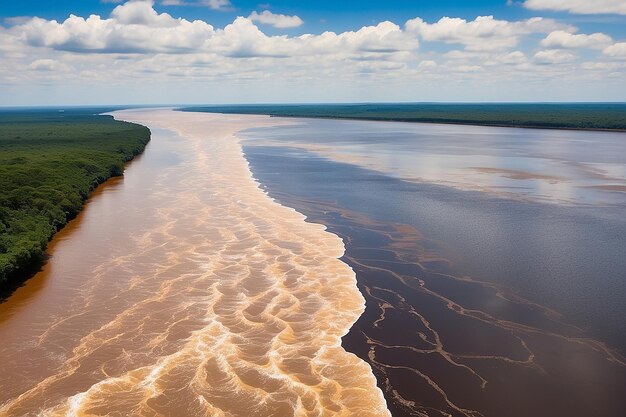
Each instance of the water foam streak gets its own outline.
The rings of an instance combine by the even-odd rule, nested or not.
[[[0,415],[84,416],[103,415],[188,416],[389,416],[385,401],[368,364],[341,348],[341,338],[364,311],[364,298],[357,289],[354,271],[338,259],[344,252],[343,241],[320,225],[305,222],[305,216],[272,200],[259,188],[246,163],[236,133],[243,128],[277,123],[265,117],[185,113],[166,110],[115,112],[115,118],[144,124],[157,133],[161,128],[179,135],[165,145],[156,133],[151,146],[166,155],[175,155],[177,162],[156,170],[150,183],[114,198],[106,204],[121,207],[113,223],[119,222],[105,253],[77,260],[77,253],[65,256],[62,251],[52,260],[78,277],[66,291],[71,293],[72,305],[50,306],[43,326],[19,330],[31,363],[41,368],[27,377],[15,379],[15,387],[0,395]],[[19,361],[17,342],[1,351],[9,361]],[[23,374],[28,365],[17,364],[9,366],[8,373]],[[107,240],[109,235],[106,230],[96,237]]]

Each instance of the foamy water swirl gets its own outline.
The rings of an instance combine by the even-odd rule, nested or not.
[[[85,281],[76,287],[73,304],[54,310],[46,324],[18,334],[32,358],[32,365],[48,367],[45,371],[16,382],[16,388],[0,397],[0,415],[87,416],[96,415],[201,416],[388,416],[385,401],[368,364],[342,349],[340,340],[364,310],[364,300],[357,288],[354,271],[338,259],[344,253],[343,241],[318,224],[306,223],[303,215],[274,201],[263,192],[253,178],[235,133],[248,127],[277,124],[266,117],[187,113],[165,110],[115,112],[116,118],[178,133],[179,141],[176,151],[181,162],[160,171],[147,193],[123,208],[129,217],[146,218],[146,225],[128,225],[129,241],[119,250],[112,241],[110,252],[80,264]],[[4,349],[7,360],[17,360],[18,354]],[[158,146],[159,134],[154,134],[152,146]]]

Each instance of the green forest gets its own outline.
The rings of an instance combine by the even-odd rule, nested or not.
[[[42,264],[47,244],[53,235],[80,211],[86,199],[97,186],[113,176],[123,175],[124,163],[143,151],[150,138],[150,131],[144,126],[114,120],[111,116],[101,116],[94,114],[107,109],[72,109],[68,110],[43,109],[39,110],[0,110],[0,294],[7,292],[18,285]]]
[[[263,114],[284,117],[299,117],[411,122],[523,127],[534,128],[576,129],[595,130],[626,130],[626,103],[407,103],[366,103],[364,104],[315,104],[259,105],[229,105],[190,107],[181,109],[185,111],[243,114]]]

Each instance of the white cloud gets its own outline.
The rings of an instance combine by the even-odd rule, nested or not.
[[[25,23],[29,21],[34,16],[15,16],[13,17],[8,17],[4,19],[4,22],[9,25],[17,25]]]
[[[524,53],[520,51],[514,51],[512,52],[498,54],[490,58],[485,64],[490,65],[516,65],[524,63],[528,60],[527,59]]]
[[[415,37],[402,31],[400,27],[390,22],[383,22],[375,26],[364,27],[354,32],[350,31],[341,33],[327,32],[317,35],[305,35],[294,37],[265,35],[249,18],[239,17],[222,29],[217,29],[203,21],[197,20],[192,22],[181,18],[174,18],[165,12],[160,14],[153,10],[153,1],[133,1],[116,7],[107,20],[95,15],[85,18],[72,15],[63,22],[38,18],[32,18],[9,29],[14,36],[25,40],[28,45],[65,51],[85,53],[212,53],[233,57],[286,57],[290,56],[348,54],[388,54],[416,49],[419,43]]]
[[[423,60],[425,61],[421,61],[418,65],[418,69],[433,69],[438,67],[437,63],[435,61],[431,60]]]
[[[461,65],[455,69],[456,71],[466,73],[470,73],[482,71],[483,69],[481,66],[477,65]]]
[[[29,69],[37,71],[56,71],[54,72],[63,71],[69,69],[68,65],[52,59],[38,59],[29,64]]]
[[[533,10],[541,10],[564,11],[577,14],[619,14],[626,15],[626,0],[527,0],[522,4],[527,8]]]
[[[59,50],[79,52],[126,53],[159,52],[180,52],[193,50],[202,46],[215,32],[212,26],[200,20],[191,22],[184,19],[176,19],[165,13],[159,15],[152,7],[152,1],[135,1],[116,6],[109,19],[103,19],[99,16],[92,15],[86,19],[71,14],[62,24],[54,20],[47,20],[35,17],[20,25],[12,27],[11,31],[18,34],[31,46],[44,46]]]
[[[122,25],[139,25],[155,27],[173,27],[178,25],[182,21],[172,18],[168,13],[158,14],[153,8],[153,1],[144,0],[146,1],[130,1],[123,5],[116,7],[112,12],[110,17]]]
[[[469,50],[479,51],[484,50],[500,50],[515,47],[518,43],[521,36],[533,33],[546,33],[558,29],[574,29],[550,19],[536,18],[515,22],[494,19],[493,16],[479,16],[473,21],[457,18],[443,17],[438,22],[430,24],[418,18],[407,21],[406,29],[417,34],[426,41],[439,41],[452,44],[462,44]]]
[[[612,57],[621,58],[626,58],[626,42],[620,42],[612,45],[608,47],[603,50],[603,53]]]
[[[602,49],[612,42],[612,38],[602,33],[594,33],[589,35],[583,34],[574,34],[560,30],[550,33],[546,38],[541,41],[541,45],[548,48],[595,48]]]
[[[202,50],[225,56],[242,58],[249,57],[268,57],[283,58],[289,56],[293,49],[286,37],[271,37],[266,35],[252,22],[248,19],[243,17],[237,17],[233,23],[228,25],[222,30],[217,30],[214,36],[207,40]]]
[[[392,53],[402,51],[416,50],[419,44],[417,39],[413,36],[401,30],[400,26],[388,21],[384,21],[375,26],[369,26],[363,27],[357,31],[349,31],[338,34],[331,32],[325,32],[320,35],[303,35],[297,38],[298,42],[309,43],[311,47],[320,52],[331,50],[337,51],[348,50],[375,53]]]
[[[470,21],[448,17],[429,24],[418,18],[411,20],[403,27],[388,21],[348,31],[298,35],[267,35],[251,17],[238,17],[222,28],[200,20],[192,21],[154,10],[154,1],[137,0],[118,5],[109,16],[72,16],[59,21],[28,17],[13,20],[6,26],[0,26],[0,81],[6,94],[0,95],[0,103],[14,102],[40,86],[64,86],[53,94],[39,94],[45,100],[66,100],[56,95],[60,91],[76,94],[65,102],[87,100],[116,102],[128,100],[150,102],[232,101],[239,97],[249,101],[284,100],[384,100],[472,99],[471,92],[489,91],[502,97],[507,94],[507,85],[524,96],[503,97],[508,100],[533,98],[530,88],[539,96],[569,81],[577,88],[561,88],[568,92],[585,90],[605,100],[626,94],[617,74],[625,70],[626,45],[605,43],[597,34],[576,35],[577,29],[548,19],[537,18],[514,22],[483,16]],[[584,52],[585,62],[578,58],[576,48],[591,48],[594,41],[604,53]],[[533,50],[545,36],[541,52]],[[187,4],[200,4],[198,0],[182,0]],[[98,96],[90,94],[103,85]],[[481,100],[486,99],[481,93],[472,98]],[[420,45],[431,43],[427,48],[419,49]]]
[[[231,2],[228,0],[205,0],[201,2],[205,4],[210,8],[216,10],[225,10],[231,8]]]
[[[222,11],[229,11],[233,9],[230,0],[161,0],[160,3],[165,6],[205,6],[210,8],[210,9]]]
[[[276,28],[290,28],[297,27],[301,26],[304,22],[301,18],[295,15],[291,16],[280,14],[275,14],[267,10],[262,11],[264,12],[258,13],[255,11],[253,11],[248,18],[252,21],[257,21],[260,23],[272,26]]]
[[[537,52],[534,56],[535,61],[541,64],[559,64],[568,62],[573,61],[576,57],[575,55],[569,52],[562,50],[552,49],[550,50],[544,50]]]
[[[603,71],[608,70],[613,71],[623,69],[626,65],[625,63],[613,62],[586,62],[581,65],[582,68],[586,70],[599,71]]]

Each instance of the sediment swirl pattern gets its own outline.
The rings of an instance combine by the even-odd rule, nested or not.
[[[583,330],[571,324],[556,311],[516,295],[512,290],[498,285],[451,273],[451,262],[429,249],[430,243],[415,229],[407,225],[376,221],[361,214],[346,210],[329,203],[300,199],[278,192],[269,192],[308,216],[312,221],[325,223],[332,232],[342,236],[346,244],[345,261],[356,270],[359,286],[367,301],[367,309],[343,340],[345,347],[370,363],[386,396],[389,408],[394,416],[434,417],[545,416],[612,416],[620,413],[626,402],[616,393],[626,382],[626,362],[620,352],[591,337]]]
[[[122,184],[90,202],[94,207],[82,215],[82,226],[53,246],[52,259],[42,272],[47,275],[37,294],[3,304],[0,325],[2,368],[0,375],[0,416],[85,416],[390,416],[369,364],[341,348],[341,339],[365,309],[352,269],[338,259],[344,252],[342,240],[318,224],[307,223],[301,214],[270,199],[253,179],[234,133],[249,126],[276,124],[268,118],[185,113],[164,110],[116,112],[115,117],[149,126],[153,131],[153,141],[138,166],[151,164],[151,178],[135,182],[130,171]]]

